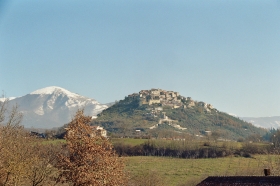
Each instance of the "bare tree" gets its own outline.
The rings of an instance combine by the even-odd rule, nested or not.
[[[55,170],[51,165],[51,164],[54,159],[54,148],[47,145],[43,145],[41,141],[38,139],[29,135],[20,124],[22,118],[22,114],[17,111],[17,105],[9,109],[8,104],[8,99],[4,102],[0,102],[0,119],[1,117],[0,125],[1,123],[0,132],[0,185],[33,185],[31,186],[45,185],[50,179]]]

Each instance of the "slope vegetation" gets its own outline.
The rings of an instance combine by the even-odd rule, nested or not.
[[[187,98],[182,96],[177,92],[161,90],[162,89],[153,89],[149,90],[141,91],[125,97],[125,99],[118,102],[98,115],[98,118],[92,122],[92,125],[101,125],[110,132],[126,136],[139,135],[139,131],[143,135],[150,135],[156,137],[170,137],[186,135],[197,135],[210,133],[214,133],[220,138],[237,140],[239,138],[245,138],[251,135],[262,135],[265,133],[265,129],[258,128],[247,122],[223,112],[217,110],[210,104],[203,102],[194,101],[189,97]]]

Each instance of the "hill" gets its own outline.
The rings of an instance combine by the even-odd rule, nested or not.
[[[155,137],[166,137],[188,135],[197,135],[213,133],[218,137],[237,140],[239,138],[245,138],[251,135],[262,135],[265,133],[265,129],[258,128],[247,122],[223,112],[219,111],[210,104],[199,101],[195,101],[190,97],[181,96],[178,92],[171,91],[167,91],[160,89],[152,89],[150,90],[142,90],[138,93],[136,93],[126,96],[124,100],[117,102],[112,106],[104,110],[98,115],[97,119],[93,120],[92,125],[101,125],[110,132],[113,133],[126,136],[133,135],[151,135]]]

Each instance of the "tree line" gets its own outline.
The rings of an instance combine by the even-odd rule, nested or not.
[[[127,144],[119,143],[114,144],[114,147],[117,153],[121,156],[160,156],[167,157],[196,159],[199,158],[213,158],[224,157],[232,155],[236,156],[249,157],[254,154],[263,154],[272,153],[276,150],[270,144],[264,145],[246,142],[243,143],[242,148],[238,148],[237,146],[232,146],[233,142],[230,143],[225,141],[222,145],[218,145],[214,142],[205,141],[200,145],[196,142],[175,141],[157,140],[149,140],[143,144],[139,145],[132,146]]]

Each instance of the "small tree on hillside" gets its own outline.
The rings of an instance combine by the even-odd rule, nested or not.
[[[59,181],[71,183],[75,186],[81,186],[85,185],[88,186],[93,185],[97,186],[104,185],[125,185],[124,170],[124,164],[121,159],[117,157],[113,150],[112,144],[105,138],[99,135],[93,131],[88,124],[91,122],[91,117],[87,116],[84,116],[83,111],[79,110],[76,114],[75,117],[68,126],[66,136],[67,145],[65,147],[65,153],[59,155],[59,161],[57,166],[61,171]]]

